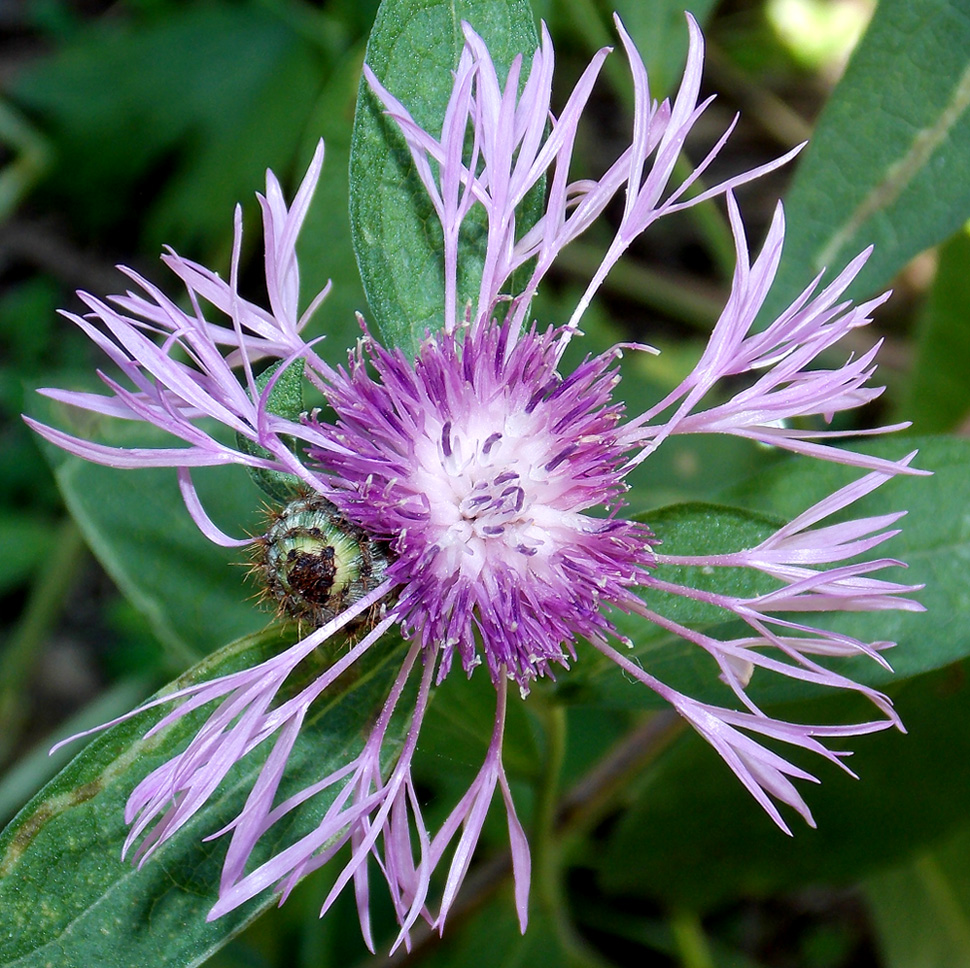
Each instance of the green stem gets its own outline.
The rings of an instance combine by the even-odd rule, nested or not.
[[[558,704],[542,705],[540,713],[545,728],[546,752],[537,792],[534,862],[537,901],[554,932],[564,957],[563,968],[605,968],[605,962],[596,954],[576,931],[570,913],[563,882],[565,844],[558,830],[560,780],[566,747],[567,721],[565,708]]]
[[[556,791],[565,743],[565,723],[562,708],[534,708],[545,724],[549,747],[537,793],[536,827],[531,839],[538,900],[552,915],[559,939],[570,955],[569,968],[577,966],[602,968],[602,961],[576,936],[561,900],[561,853],[565,845],[586,833],[612,808],[630,780],[658,755],[684,728],[682,719],[672,710],[656,713],[616,744],[612,750],[557,802]],[[450,931],[465,918],[472,916],[512,875],[510,853],[494,857],[470,873],[449,916]],[[366,959],[361,968],[395,968],[417,960],[422,953],[438,945],[440,936],[425,925],[414,927],[410,953],[400,948],[393,956]],[[550,826],[550,808],[553,812],[553,821]]]
[[[59,528],[53,551],[33,584],[27,604],[0,658],[0,761],[5,760],[16,745],[25,706],[24,699],[37,659],[41,654],[43,643],[60,612],[85,551],[85,546],[78,527],[68,518]]]
[[[628,734],[563,797],[558,807],[557,832],[560,839],[568,837],[576,838],[590,832],[616,805],[617,799],[634,779],[684,730],[684,721],[674,710],[663,710],[652,715]]]
[[[562,899],[559,863],[559,850],[556,841],[556,822],[559,784],[566,743],[566,714],[564,708],[558,705],[543,705],[540,711],[545,729],[546,743],[546,753],[537,791],[534,862],[538,898],[551,916],[556,917],[562,909]]]
[[[671,914],[670,925],[682,968],[714,968],[714,963],[700,919],[694,911],[684,910],[676,910]]]

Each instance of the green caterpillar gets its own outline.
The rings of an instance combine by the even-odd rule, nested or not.
[[[364,530],[347,519],[331,502],[316,494],[305,494],[295,499],[281,509],[270,511],[268,530],[255,546],[253,571],[262,581],[265,599],[274,601],[280,614],[320,627],[363,597],[384,580],[391,558],[386,545],[371,538]],[[348,625],[353,629],[370,620],[367,613]]]

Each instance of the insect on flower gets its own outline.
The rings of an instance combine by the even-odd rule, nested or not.
[[[597,53],[555,118],[550,107],[554,49],[545,28],[520,92],[521,57],[502,81],[483,41],[469,26],[440,133],[426,131],[368,69],[369,85],[403,135],[443,230],[441,327],[426,333],[413,358],[365,333],[342,367],[330,366],[300,334],[326,290],[300,315],[296,240],[324,162],[321,144],[290,208],[271,173],[262,199],[269,309],[238,294],[239,213],[230,279],[171,253],[162,258],[187,289],[191,311],[183,311],[154,285],[126,269],[139,290],[107,301],[82,293],[91,314],[71,317],[117,365],[128,385],[106,375],[107,396],[50,389],[47,395],[86,410],[152,423],[185,442],[178,448],[117,449],[31,422],[44,437],[80,457],[117,467],[175,466],[187,508],[207,538],[225,546],[256,545],[257,565],[283,609],[304,619],[303,638],[265,662],[157,700],[173,704],[156,729],[211,703],[210,718],[184,751],[153,771],[130,795],[128,850],[145,859],[204,804],[237,760],[263,743],[272,748],[229,837],[215,918],[270,888],[287,892],[349,844],[321,911],[353,880],[364,939],[373,947],[369,918],[369,858],[385,881],[406,943],[419,917],[441,930],[467,872],[495,791],[501,792],[511,845],[517,912],[526,928],[531,856],[501,759],[509,683],[524,697],[538,680],[597,651],[671,704],[718,752],[776,824],[788,831],[779,802],[813,822],[793,779],[815,779],[768,746],[784,742],[842,766],[845,753],[823,742],[900,725],[888,697],[818,661],[861,654],[881,663],[889,641],[866,642],[814,622],[814,613],[918,608],[911,587],[873,576],[896,561],[867,556],[895,532],[896,514],[831,523],[830,519],[911,466],[838,448],[839,431],[792,429],[795,418],[825,419],[868,403],[882,391],[869,385],[877,346],[832,368],[813,367],[846,333],[865,325],[886,295],[855,306],[842,296],[868,257],[865,251],[820,289],[820,275],[766,328],[753,329],[780,260],[785,218],[778,206],[760,252],[752,257],[733,189],[785,163],[793,153],[686,197],[730,134],[729,127],[685,182],[670,185],[684,138],[709,102],[698,102],[704,39],[689,17],[690,50],[683,80],[673,101],[654,102],[638,51],[618,20],[616,25],[633,77],[635,104],[632,140],[599,179],[569,180],[576,129],[608,50]],[[645,349],[620,345],[561,374],[564,352],[604,277],[632,242],[654,222],[717,195],[725,198],[738,258],[729,298],[698,363],[681,383],[646,412],[628,416],[617,398],[620,355]],[[665,554],[647,524],[622,517],[628,473],[674,435],[723,434],[860,470],[860,478],[817,502],[759,543],[728,553]],[[287,760],[310,705],[394,626],[408,648],[388,699],[357,754],[297,796],[276,802]],[[432,690],[455,666],[490,677],[496,696],[492,738],[479,773],[436,831],[428,830],[410,769]],[[254,542],[229,536],[209,519],[192,484],[193,467],[233,463],[293,477],[303,491]],[[568,322],[532,322],[532,297],[560,251],[590,226],[618,194],[624,201],[613,241]],[[662,682],[612,624],[618,610],[674,633],[706,654],[726,687],[725,706],[699,701]],[[877,711],[872,721],[831,725],[791,723],[768,716],[746,691],[755,669],[863,695]],[[487,242],[477,301],[459,308],[460,227],[472,210],[487,219]],[[296,365],[323,395],[333,414],[279,415],[269,404],[278,374]],[[327,807],[316,827],[259,865],[250,861],[262,834],[313,796]],[[325,671],[277,704],[278,692],[304,658],[356,622],[360,633]],[[656,606],[667,595],[705,604],[745,629],[728,637],[675,620]],[[771,582],[770,592],[709,592],[677,577],[693,570],[747,569]],[[390,767],[380,757],[391,719],[411,679],[419,680],[400,752]],[[516,211],[542,176],[549,175],[544,212],[529,229],[517,228]],[[240,446],[229,446],[206,429],[210,417],[236,433]],[[253,364],[268,358],[281,365],[263,386]],[[711,392],[726,377],[738,390],[712,402]],[[442,871],[439,901],[433,906],[432,874]],[[526,284],[511,289],[516,269],[527,272]]]
[[[276,602],[281,613],[306,623],[312,628],[319,628],[362,599],[385,580],[389,556],[387,546],[373,540],[367,532],[347,519],[333,504],[317,493],[304,493],[269,515],[269,528],[254,544],[253,572],[262,583],[267,597]]]

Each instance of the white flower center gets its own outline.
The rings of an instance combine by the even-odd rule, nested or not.
[[[422,436],[415,441],[416,471],[411,482],[417,493],[423,495],[430,510],[429,526],[441,551],[434,566],[443,576],[460,572],[468,579],[477,579],[489,565],[501,564],[522,574],[535,572],[556,548],[556,532],[566,526],[573,534],[581,516],[556,503],[566,489],[555,469],[564,463],[569,453],[553,454],[557,441],[536,414],[505,412],[501,407],[490,411],[483,406],[482,411],[469,414],[460,421],[429,421]]]

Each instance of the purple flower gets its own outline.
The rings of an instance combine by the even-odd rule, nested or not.
[[[271,173],[262,202],[269,311],[238,295],[239,213],[230,280],[169,252],[163,259],[185,285],[190,312],[128,269],[139,290],[105,301],[81,293],[90,315],[69,317],[106,352],[128,384],[102,374],[108,395],[46,390],[49,396],[82,409],[159,426],[184,445],[130,450],[93,443],[29,421],[46,438],[80,457],[117,467],[175,466],[188,510],[208,538],[227,547],[254,542],[230,537],[212,523],[194,492],[191,467],[230,463],[292,475],[306,503],[383,550],[380,566],[360,571],[348,605],[285,651],[260,665],[168,695],[155,704],[181,699],[151,732],[211,703],[212,713],[185,750],[147,776],[130,795],[126,849],[142,861],[203,806],[236,761],[264,742],[272,746],[241,813],[222,833],[230,835],[215,918],[269,888],[288,893],[299,879],[351,845],[322,910],[353,880],[364,938],[370,946],[368,860],[373,856],[396,909],[404,944],[419,916],[441,930],[463,879],[498,787],[510,835],[518,915],[525,929],[531,860],[501,760],[508,682],[524,696],[536,679],[568,668],[590,645],[668,701],[718,752],[776,823],[787,832],[777,801],[813,820],[792,779],[815,779],[763,744],[762,738],[798,746],[846,767],[822,741],[900,725],[887,697],[831,670],[817,659],[864,654],[881,663],[889,642],[866,642],[813,624],[810,613],[921,608],[905,595],[915,589],[872,576],[896,560],[864,557],[893,535],[897,514],[830,524],[829,519],[910,466],[838,449],[839,431],[792,429],[789,419],[852,410],[882,392],[869,386],[876,348],[832,370],[810,367],[848,331],[864,325],[886,295],[856,307],[841,297],[865,261],[864,252],[823,289],[818,277],[774,322],[756,333],[752,327],[777,270],[785,231],[780,205],[753,262],[732,189],[787,161],[788,156],[688,197],[685,192],[721,148],[729,128],[685,183],[669,186],[675,161],[691,126],[707,105],[697,101],[703,55],[701,32],[689,17],[691,52],[674,102],[651,102],[643,63],[622,25],[616,22],[633,74],[636,103],[631,143],[599,180],[568,181],[576,127],[607,51],[597,53],[556,119],[549,110],[554,51],[545,29],[520,96],[517,58],[503,87],[482,41],[469,27],[440,137],[423,130],[368,70],[368,82],[402,132],[443,227],[445,293],[440,330],[426,334],[414,358],[381,345],[366,331],[344,367],[331,368],[299,334],[326,291],[298,318],[299,273],[294,246],[324,160],[321,144],[290,209]],[[730,297],[698,365],[676,389],[647,412],[628,418],[614,396],[621,353],[649,348],[620,345],[561,376],[562,355],[600,283],[629,244],[655,220],[716,195],[725,195],[738,256]],[[622,517],[626,475],[671,435],[723,433],[863,470],[861,478],[814,505],[760,544],[728,554],[665,555],[647,525]],[[492,741],[477,777],[437,832],[428,830],[410,768],[432,689],[458,661],[466,675],[483,663],[497,693]],[[396,625],[410,648],[376,724],[355,759],[288,800],[276,796],[290,752],[312,702]],[[685,638],[712,656],[737,700],[734,708],[717,707],[678,693],[640,666],[610,620],[610,609],[631,613]],[[546,328],[530,322],[530,299],[561,248],[585,230],[620,191],[626,197],[615,239],[568,323]],[[878,713],[872,721],[836,726],[786,723],[767,716],[745,692],[756,668],[869,697]],[[253,845],[281,818],[324,790],[333,800],[317,828],[253,869]],[[753,569],[771,579],[771,590],[748,597],[706,591],[662,577],[660,567]],[[487,250],[477,303],[458,306],[459,229],[473,209],[487,216]],[[746,625],[744,637],[722,640],[655,611],[660,592],[703,603]],[[313,412],[293,420],[272,411],[274,383],[295,363],[324,396],[334,416]],[[294,695],[279,692],[299,662],[346,626],[358,630],[330,668]],[[381,749],[410,678],[420,680],[403,748],[389,770]],[[549,177],[546,209],[536,225],[521,230],[516,208],[543,174]],[[725,402],[710,403],[710,391],[727,376],[743,387]],[[227,445],[205,429],[213,417],[249,445]],[[255,361],[283,361],[265,385],[254,376]],[[533,268],[522,291],[508,292],[511,274],[525,265]],[[434,907],[431,875],[441,868],[445,886]],[[323,575],[327,591],[344,581],[332,570]]]

